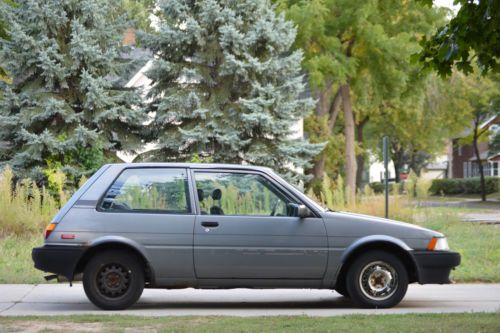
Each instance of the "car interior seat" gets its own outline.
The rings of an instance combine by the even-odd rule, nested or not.
[[[200,206],[200,210],[201,208],[201,204],[204,199],[204,193],[203,189],[197,189],[198,201],[199,199]],[[207,215],[207,212],[202,210],[201,211],[201,215]]]
[[[223,209],[219,206],[221,206],[221,202],[222,192],[220,189],[214,189],[212,193],[212,198],[214,201],[218,201],[218,205],[216,205],[214,204],[210,209],[210,214],[213,215],[224,215]]]

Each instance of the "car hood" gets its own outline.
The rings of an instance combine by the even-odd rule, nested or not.
[[[323,217],[327,228],[328,234],[331,235],[346,237],[360,237],[374,235],[385,235],[402,239],[429,239],[433,237],[444,237],[441,233],[415,225],[394,220],[366,215],[347,212],[326,212]]]

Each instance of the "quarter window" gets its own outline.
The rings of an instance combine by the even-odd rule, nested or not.
[[[157,212],[171,214],[186,214],[190,213],[188,182],[187,181],[187,174],[185,169],[147,168],[131,168],[123,171],[108,190],[101,203],[100,208],[105,211],[114,211],[121,212],[134,211]]]
[[[272,184],[269,180],[257,174],[196,172],[195,177],[199,203],[202,214],[211,215],[245,215],[268,216],[292,216],[288,204],[293,202]]]

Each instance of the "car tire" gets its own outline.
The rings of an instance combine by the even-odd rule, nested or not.
[[[406,293],[408,286],[408,273],[402,261],[396,256],[385,251],[376,250],[364,253],[355,259],[350,266],[347,272],[346,281],[346,290],[354,304],[361,307],[368,308],[389,308],[395,306],[402,300]]]
[[[135,255],[124,251],[112,250],[97,254],[91,258],[84,269],[83,280],[83,284],[86,295],[91,302],[98,307],[104,310],[122,310],[127,308],[134,304],[141,296],[144,288],[144,269],[140,259]]]
[[[341,283],[335,286],[335,291],[344,297],[349,298],[350,298],[348,293],[346,289],[345,283]]]

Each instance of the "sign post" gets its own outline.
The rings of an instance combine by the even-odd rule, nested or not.
[[[384,170],[384,181],[385,203],[385,218],[388,218],[389,214],[389,179],[388,164],[389,154],[388,149],[389,143],[389,139],[386,135],[383,138],[383,148]]]

